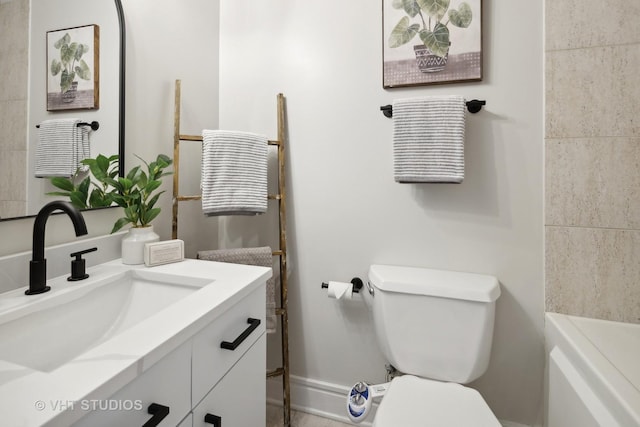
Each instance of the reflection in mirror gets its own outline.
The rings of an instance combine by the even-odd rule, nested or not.
[[[0,220],[11,219],[35,215],[43,205],[50,201],[62,197],[45,195],[56,190],[47,177],[36,177],[35,170],[36,160],[35,156],[40,130],[36,127],[45,120],[60,119],[76,119],[88,123],[95,121],[99,123],[99,129],[89,132],[89,157],[95,157],[99,154],[124,156],[124,79],[125,75],[124,52],[125,43],[123,14],[120,0],[94,0],[89,8],[84,0],[0,0],[0,54],[2,58],[0,69],[5,77],[0,82]],[[95,24],[99,31],[95,52],[85,53],[83,59],[89,55],[95,59],[95,75],[98,85],[99,108],[87,109],[77,108],[47,111],[47,93],[54,90],[46,84],[50,69],[47,59],[52,53],[47,45],[47,33]],[[121,161],[120,170],[124,170]]]

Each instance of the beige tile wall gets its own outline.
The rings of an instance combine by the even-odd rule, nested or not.
[[[546,57],[545,84],[546,88],[545,201],[545,252],[546,310],[589,317],[640,323],[640,72],[640,26],[636,25],[640,14],[640,2],[621,0],[603,2],[592,0],[547,0],[546,5]]]
[[[0,2],[0,68],[0,136],[0,218],[19,216],[24,215],[26,208],[26,190],[25,175],[27,156],[26,127],[27,123],[28,42],[29,20],[29,0],[10,0],[5,2]]]

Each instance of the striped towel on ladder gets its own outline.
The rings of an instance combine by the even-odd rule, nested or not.
[[[394,133],[393,138],[394,168],[394,180],[401,183],[462,183],[464,176],[465,100],[459,96],[441,96],[437,97],[409,98],[394,101],[393,108]]]
[[[215,130],[203,130],[203,146],[201,176],[202,202],[203,212],[207,215],[247,215],[264,213],[267,209],[267,159],[268,139],[264,136],[246,132]]]

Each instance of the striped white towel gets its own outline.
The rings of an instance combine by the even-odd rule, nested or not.
[[[202,202],[203,212],[207,215],[247,215],[263,213],[267,211],[267,159],[268,139],[264,136],[246,132],[215,130],[203,130],[203,146],[201,176]]]
[[[229,249],[222,249],[202,251],[197,251],[197,259],[212,261],[242,264],[273,268],[273,257],[271,247],[265,246],[264,247]],[[276,288],[274,275],[266,281],[266,332],[271,333],[276,331],[277,320],[275,312],[276,306]]]
[[[408,98],[394,101],[393,108],[394,134],[393,138],[394,166],[394,180],[401,183],[424,182],[461,183],[464,177],[465,100],[459,96],[442,96],[436,97]]]
[[[69,177],[74,175],[79,166],[83,170],[87,168],[79,163],[83,160],[90,157],[89,130],[83,126],[78,126],[80,119],[55,119],[43,121],[39,126],[39,140],[36,153],[35,177],[53,177],[58,176]]]

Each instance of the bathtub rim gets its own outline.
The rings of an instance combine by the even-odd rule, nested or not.
[[[618,367],[614,366],[598,347],[591,341],[580,327],[580,322],[586,320],[590,321],[607,322],[612,328],[619,324],[628,327],[627,323],[604,320],[584,318],[576,316],[546,312],[545,317],[545,351],[546,355],[545,384],[545,426],[548,406],[548,378],[549,354],[556,346],[568,357],[592,390],[602,401],[616,419],[623,425],[633,425],[640,426],[640,384],[635,385],[622,373]],[[640,324],[637,331],[640,333]],[[637,353],[640,357],[640,348]]]

